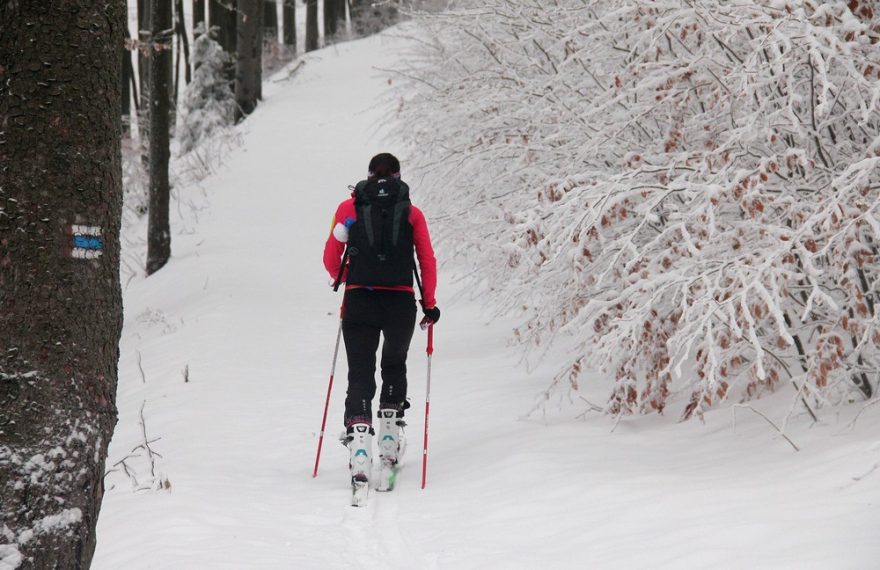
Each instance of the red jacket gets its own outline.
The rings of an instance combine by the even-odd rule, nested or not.
[[[433,308],[436,304],[435,296],[437,279],[436,261],[424,215],[417,207],[411,206],[408,220],[413,228],[413,241],[422,281],[425,308]],[[339,238],[346,239],[347,229],[357,219],[353,197],[339,204],[332,223],[331,232],[325,244],[323,259],[324,266],[334,281],[338,276],[346,243]],[[377,289],[405,291],[413,292],[412,287],[404,286],[370,288]],[[346,285],[346,289],[362,287],[358,285]],[[345,273],[342,280],[345,281]]]

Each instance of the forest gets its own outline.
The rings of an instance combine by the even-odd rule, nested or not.
[[[661,567],[868,568],[880,553],[869,533],[876,519],[878,446],[869,434],[880,424],[880,250],[880,17],[875,2],[799,0],[130,0],[0,0],[0,568],[232,568]],[[369,156],[389,150],[398,156],[415,205],[424,211],[437,254],[442,321],[427,335],[417,327],[409,350],[408,451],[398,490],[371,497],[364,517],[342,509],[348,469],[320,419],[340,426],[349,353],[337,360],[344,314],[319,262],[330,215],[364,177]],[[432,369],[434,378],[431,472],[427,476]],[[794,540],[794,519],[816,522]],[[537,535],[513,521],[536,520]],[[644,551],[626,551],[628,540],[647,545]]]

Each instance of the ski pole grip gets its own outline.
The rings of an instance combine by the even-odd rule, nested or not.
[[[432,355],[434,350],[433,345],[433,330],[434,332],[433,326],[434,326],[432,322],[428,327],[428,336],[427,347],[426,351],[429,356]]]

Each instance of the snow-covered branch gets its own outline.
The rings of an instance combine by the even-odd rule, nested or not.
[[[664,410],[671,392],[685,390],[691,394],[681,413],[689,418],[721,400],[751,398],[791,380],[803,402],[823,403],[848,398],[856,387],[867,396],[880,367],[880,332],[876,317],[880,192],[880,18],[867,3],[770,0],[730,3],[719,1],[586,1],[491,0],[477,3],[461,2],[453,12],[421,19],[431,38],[413,59],[406,88],[417,93],[400,104],[400,117],[422,164],[427,197],[453,253],[464,253],[488,285],[497,308],[525,307],[526,321],[516,334],[526,348],[543,347],[560,333],[573,335],[579,347],[553,386],[576,388],[579,372],[591,367],[608,373],[615,383],[605,410],[613,414]]]

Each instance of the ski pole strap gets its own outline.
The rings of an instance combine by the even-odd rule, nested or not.
[[[334,292],[337,292],[341,284],[344,271],[347,260],[349,254],[349,250],[347,246],[346,246],[341,262],[340,269],[333,287]]]

